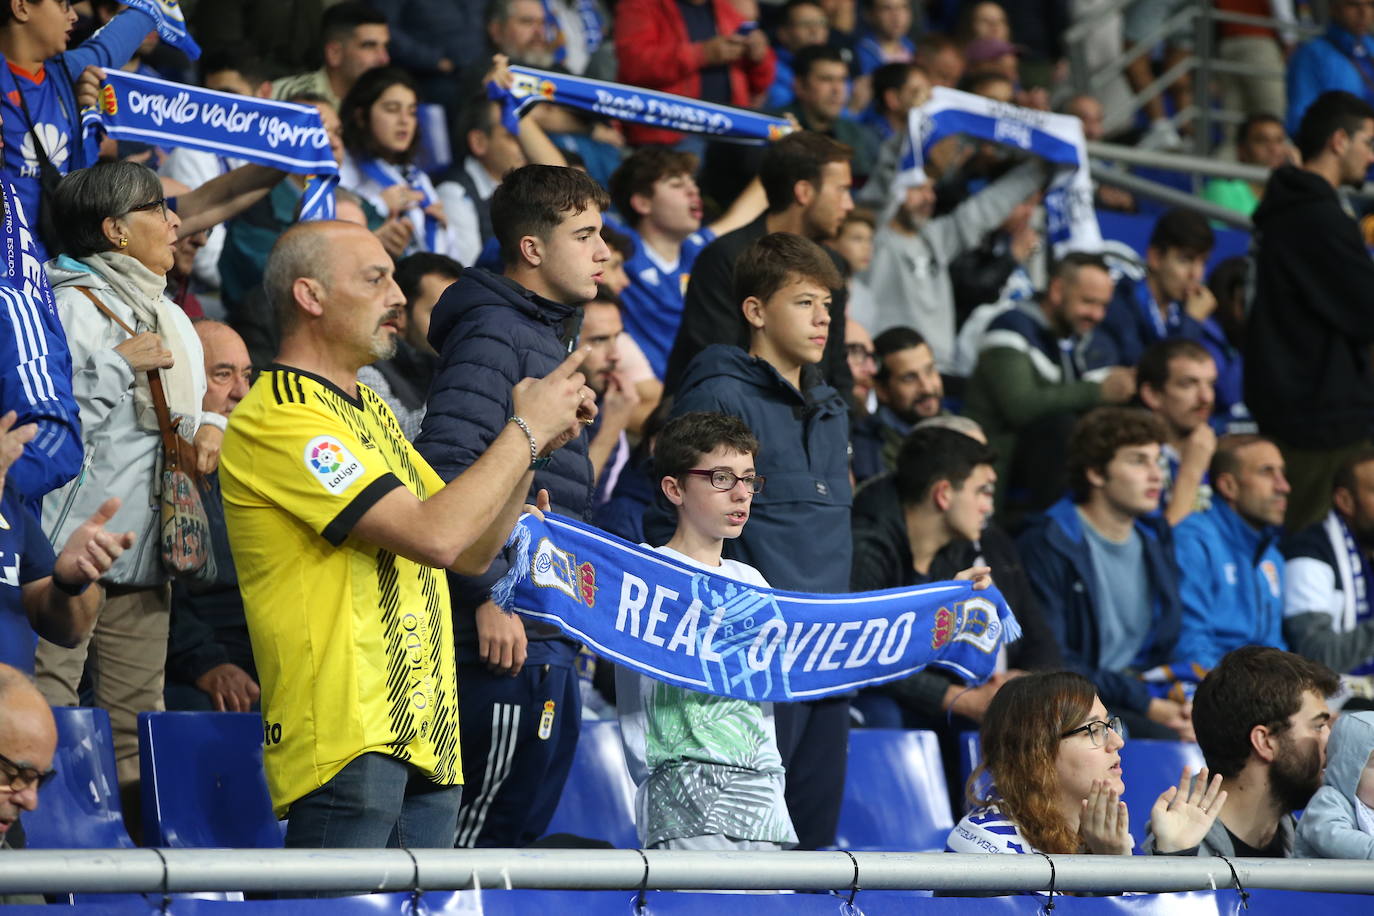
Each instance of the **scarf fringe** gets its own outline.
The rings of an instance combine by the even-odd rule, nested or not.
[[[514,613],[514,591],[518,584],[529,577],[531,565],[531,552],[530,548],[532,536],[529,528],[517,522],[503,549],[507,552],[510,563],[509,571],[491,588],[491,599],[508,614]]]

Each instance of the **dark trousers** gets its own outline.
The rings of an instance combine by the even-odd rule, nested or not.
[[[798,838],[798,849],[811,850],[834,845],[843,794],[847,762],[850,698],[843,696],[806,702],[779,703],[775,706],[774,717],[779,749],[786,776],[785,800]]]
[[[459,847],[523,847],[542,837],[556,808],[570,770],[580,731],[581,703],[577,675],[572,667],[549,665],[526,666],[516,677],[492,675],[482,663],[457,665],[460,701],[460,736],[465,785],[455,845]]]
[[[1295,447],[1278,441],[1285,463],[1285,475],[1291,486],[1285,518],[1285,528],[1291,532],[1297,532],[1323,519],[1330,509],[1334,477],[1341,465],[1352,456],[1370,446],[1368,439],[1353,444],[1327,450],[1314,450]]]

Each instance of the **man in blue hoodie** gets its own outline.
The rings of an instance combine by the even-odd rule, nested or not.
[[[795,234],[778,232],[754,240],[735,263],[734,297],[750,329],[749,351],[725,343],[707,346],[688,363],[673,408],[674,416],[701,409],[742,417],[761,443],[756,472],[768,479],[767,489],[754,499],[749,525],[740,537],[726,542],[725,556],[752,565],[776,588],[807,592],[848,592],[852,551],[850,532],[851,489],[848,468],[848,411],[842,394],[821,379],[819,368],[831,330],[831,297],[844,284],[829,255],[814,242]],[[775,713],[779,747],[787,774],[786,799],[802,850],[833,845],[845,770],[849,699],[833,698],[816,702],[781,705]],[[652,544],[666,541],[676,522],[663,499],[647,515],[645,528]]]
[[[1289,493],[1282,454],[1272,441],[1257,435],[1234,435],[1221,438],[1209,472],[1215,498],[1209,510],[1192,513],[1174,529],[1183,609],[1182,627],[1174,655],[1175,662],[1210,669],[1228,652],[1243,645],[1262,645],[1286,649],[1282,631],[1284,616],[1284,560],[1277,544]]]
[[[1026,531],[1018,542],[1031,583],[1063,651],[1066,666],[1091,679],[1110,713],[1121,716],[1136,737],[1193,739],[1190,704],[1153,696],[1140,675],[1172,660],[1180,628],[1181,608],[1171,534],[1167,523],[1156,515],[1163,483],[1159,450],[1165,434],[1157,418],[1139,409],[1103,407],[1086,414],[1075,426],[1068,444],[1068,466],[1071,491]]]
[[[491,197],[492,222],[505,267],[502,275],[471,267],[445,291],[432,312],[428,340],[439,356],[416,449],[446,481],[472,466],[507,424],[512,412],[511,389],[522,376],[542,377],[565,359],[576,336],[582,304],[594,298],[611,253],[600,235],[603,211],[610,205],[606,192],[582,171],[557,166],[529,165],[510,172]],[[574,662],[579,647],[552,627],[504,613],[490,598],[490,588],[509,568],[499,557],[484,577],[450,576],[460,700],[460,743],[466,783],[459,815],[456,845],[463,847],[522,847],[541,836],[554,811],[571,765],[579,733],[580,697]],[[531,496],[546,488],[555,513],[584,521],[589,518],[594,482],[585,432],[546,459],[536,460]]]

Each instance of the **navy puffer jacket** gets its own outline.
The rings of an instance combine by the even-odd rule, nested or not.
[[[440,355],[428,398],[426,415],[415,446],[439,475],[450,481],[475,463],[505,426],[513,411],[512,389],[523,377],[543,378],[568,357],[567,341],[575,339],[582,309],[545,299],[503,276],[472,267],[445,291],[433,311],[427,339]],[[582,520],[589,518],[594,483],[588,453],[588,438],[585,432],[553,454],[549,464],[535,474],[530,500],[540,488],[548,489],[554,513]],[[488,597],[491,585],[508,570],[500,556],[486,575],[479,577],[450,576],[458,661],[475,660],[476,636],[472,611]],[[557,647],[534,645],[557,637],[553,627],[525,621],[531,641],[529,664],[549,663],[541,654]]]

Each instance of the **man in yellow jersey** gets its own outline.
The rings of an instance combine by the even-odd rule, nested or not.
[[[462,782],[452,631],[444,568],[471,575],[485,570],[508,536],[531,484],[530,464],[573,437],[594,409],[575,353],[542,380],[524,379],[513,390],[513,416],[479,461],[447,485],[410,446],[386,403],[355,379],[357,368],[392,355],[405,300],[393,279],[391,257],[364,227],[338,222],[311,222],[295,225],[274,245],[263,284],[282,321],[283,339],[277,362],[263,372],[235,411],[223,445],[221,472],[227,523],[262,688],[265,766],[275,810],[289,817],[287,847],[452,847]]]

